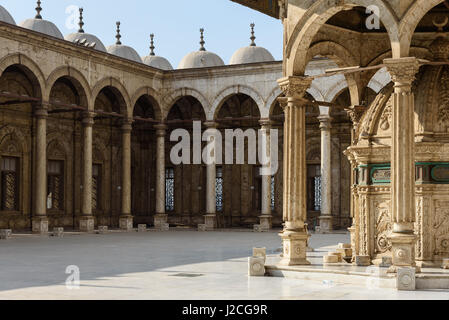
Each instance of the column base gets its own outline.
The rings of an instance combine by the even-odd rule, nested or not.
[[[271,230],[272,228],[272,216],[270,215],[262,215],[259,217],[260,221],[260,231],[262,232],[266,232]]]
[[[319,217],[320,225],[318,230],[316,231],[319,233],[324,233],[331,232],[333,229],[333,217],[330,215],[324,215],[326,216],[321,216]]]
[[[47,217],[43,217],[37,216],[32,218],[32,232],[34,233],[38,233],[43,234],[48,233],[49,229],[49,221]]]
[[[95,220],[93,216],[83,216],[82,218],[81,216],[79,223],[81,232],[87,232],[89,233],[94,232],[95,228]]]
[[[353,254],[352,261],[350,262],[355,262],[355,255],[357,254],[356,249],[356,226],[353,225],[352,227],[348,228],[349,233],[350,231],[351,243],[351,247]]]
[[[283,256],[281,261],[278,265],[285,266],[308,265],[312,264],[307,260],[307,243],[310,236],[306,232],[302,231],[292,231],[286,230],[280,234],[283,242]]]
[[[417,272],[420,272],[420,268],[416,266],[415,257],[415,248],[416,236],[410,232],[410,234],[404,233],[393,233],[389,238],[392,244],[392,250],[393,264],[388,271],[390,273],[396,273],[399,268],[404,267],[408,267],[417,268]]]
[[[217,228],[217,218],[216,214],[208,214],[204,216],[205,220],[206,229],[209,231],[213,230]]]
[[[133,229],[133,217],[131,216],[121,216],[119,219],[119,226],[121,230],[128,231],[132,231]]]
[[[165,224],[167,224],[168,219],[168,215],[166,214],[156,214],[154,217],[154,227],[157,229],[162,229]]]

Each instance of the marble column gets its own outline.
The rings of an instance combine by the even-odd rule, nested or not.
[[[283,207],[284,230],[280,235],[283,242],[283,258],[280,263],[282,265],[307,265],[311,263],[307,260],[307,244],[309,237],[305,224],[307,213],[307,186],[306,182],[307,178],[306,157],[306,124],[305,119],[306,105],[307,101],[303,98],[306,91],[311,85],[312,79],[307,77],[292,76],[278,80],[279,85],[287,98],[283,103],[285,116],[284,133],[284,202]]]
[[[82,184],[83,187],[82,192],[82,206],[81,210],[82,216],[80,219],[80,230],[84,232],[93,232],[95,225],[94,218],[92,214],[92,151],[93,139],[92,134],[95,114],[92,112],[86,112],[83,116],[82,125],[83,123],[83,143]]]
[[[351,245],[353,252],[353,262],[355,262],[355,256],[359,254],[358,251],[358,241],[359,233],[358,229],[359,225],[358,220],[358,203],[357,174],[357,163],[355,158],[352,153],[347,150],[345,154],[348,158],[351,164],[351,190],[352,194],[350,200],[351,200],[350,207],[351,213],[352,225],[349,229],[351,236]],[[351,133],[351,146],[355,146],[358,141],[358,137],[356,137],[356,133],[361,119],[364,113],[368,109],[364,106],[354,105],[345,109],[348,115],[352,122],[353,126]]]
[[[133,229],[133,219],[131,211],[131,143],[132,121],[131,119],[124,119],[121,130],[122,132],[122,183],[121,190],[122,194],[121,205],[121,215],[119,221],[120,229],[124,230],[129,231]]]
[[[272,229],[272,219],[271,196],[271,187],[272,175],[261,175],[262,182],[261,203],[260,230],[261,231],[268,231]],[[268,162],[267,167],[271,167],[271,147],[270,133],[271,127],[271,122],[268,118],[260,121],[262,133],[266,138],[265,144],[266,142],[266,154]]]
[[[390,59],[385,59],[384,63],[394,82],[394,87],[392,113],[392,135],[391,158],[391,173],[392,179],[391,184],[392,216],[394,224],[392,236],[388,239],[392,242],[393,262],[393,266],[389,272],[396,272],[398,267],[415,267],[415,247],[416,237],[414,233],[414,224],[416,220],[415,185],[415,132],[414,123],[415,119],[414,100],[414,95],[412,91],[412,84],[419,69],[419,63],[417,59],[413,57],[408,58]]]
[[[206,209],[205,222],[206,230],[213,230],[217,228],[217,223],[216,200],[216,163],[214,160],[213,163],[207,165],[206,180]],[[217,129],[218,124],[214,122],[205,122],[204,124],[207,129]],[[211,157],[215,158],[216,151],[214,146],[213,154],[211,154]],[[214,142],[209,143],[215,146]]]
[[[319,218],[320,224],[319,231],[324,233],[332,231],[333,227],[332,206],[332,170],[331,137],[331,130],[332,126],[331,123],[332,119],[327,115],[324,115],[317,118],[320,120],[321,138],[321,197],[321,214]]]
[[[35,108],[36,128],[35,162],[35,178],[34,185],[35,189],[34,210],[34,214],[32,220],[32,231],[36,233],[48,233],[49,221],[47,215],[47,126],[48,110],[49,104],[43,103]]]
[[[168,220],[168,216],[165,211],[165,194],[166,190],[165,179],[165,141],[166,133],[168,128],[165,124],[154,125],[156,132],[156,214],[154,218],[154,225],[156,229],[162,229]]]

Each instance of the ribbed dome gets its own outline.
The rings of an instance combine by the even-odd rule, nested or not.
[[[31,18],[33,19],[28,19],[20,23],[19,26],[24,28],[45,34],[56,38],[63,39],[65,39],[64,38],[62,34],[56,26],[56,25],[49,21],[41,19]]]
[[[267,62],[273,61],[275,60],[271,53],[266,49],[262,47],[254,46],[249,46],[240,49],[235,52],[230,61],[229,65],[246,64],[252,63]]]
[[[151,55],[143,58],[143,62],[149,66],[159,69],[164,70],[173,70],[173,68],[169,61],[166,59],[162,57],[158,56],[153,56]]]
[[[85,41],[86,45],[95,43],[95,47],[94,48],[100,51],[105,52],[107,51],[106,48],[102,42],[94,35],[86,33],[82,33],[76,32],[78,33],[73,33],[66,36],[65,35],[65,40],[72,42],[81,42]]]
[[[132,48],[128,46],[115,44],[108,47],[107,48],[107,52],[114,55],[130,60],[137,62],[142,63],[142,60],[138,53]]]
[[[9,13],[4,7],[0,5],[0,21],[11,24],[16,25],[16,24],[13,18]]]
[[[84,32],[83,12],[84,12],[83,8],[79,8],[79,14],[80,12],[79,21],[79,29],[77,33],[73,33],[66,36],[65,40],[76,43],[77,44],[93,47],[98,50],[106,53],[106,49],[104,45],[95,35],[89,34]]]
[[[214,53],[207,51],[198,51],[190,53],[182,59],[177,69],[203,68],[206,67],[210,67],[225,66],[224,62],[219,56]]]

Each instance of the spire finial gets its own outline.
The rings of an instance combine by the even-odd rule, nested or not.
[[[117,30],[116,39],[117,39],[116,43],[117,45],[121,45],[122,44],[120,40],[121,39],[120,28],[120,24],[122,24],[118,21],[116,22]]]
[[[42,1],[38,0],[37,3],[37,7],[35,8],[37,12],[37,16],[36,14],[35,19],[42,19],[42,17],[40,13],[42,11],[41,2]]]
[[[204,28],[201,28],[200,31],[201,36],[200,37],[201,41],[200,42],[201,48],[200,46],[200,51],[206,51],[205,46],[204,48],[205,43],[204,38]]]
[[[84,29],[83,28],[84,24],[83,19],[83,8],[79,8],[80,17],[79,18],[79,28],[78,33],[84,33]]]
[[[250,25],[251,29],[251,42],[250,46],[256,46],[255,39],[256,39],[255,34],[254,27],[255,29],[255,23],[251,23]]]
[[[150,56],[155,56],[154,49],[155,49],[154,42],[154,34],[150,34]]]

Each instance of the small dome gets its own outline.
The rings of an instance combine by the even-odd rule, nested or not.
[[[132,48],[128,46],[116,44],[108,47],[107,48],[107,52],[114,55],[130,60],[137,62],[142,63],[142,60],[137,52]]]
[[[255,42],[256,39],[254,29],[256,24],[252,23],[250,25],[251,31],[251,35],[250,39],[251,41],[250,46],[241,48],[235,52],[230,61],[229,65],[246,64],[264,62],[270,62],[275,60],[271,53],[266,49],[262,47],[258,47]]]
[[[65,40],[78,44],[83,45],[88,47],[92,47],[100,51],[105,52],[106,52],[106,49],[104,45],[96,36],[91,34],[85,33],[83,28],[84,24],[83,19],[83,12],[84,12],[83,8],[79,8],[79,14],[80,12],[79,21],[79,29],[77,33],[73,33],[66,36]]]
[[[13,18],[9,13],[4,7],[0,5],[0,21],[11,24],[16,25],[16,24]]]
[[[199,51],[189,53],[189,54],[182,59],[177,69],[184,69],[199,68],[210,67],[225,66],[224,62],[219,56],[214,53],[207,51],[204,46],[205,45],[204,36],[204,29],[201,27],[200,32],[201,36],[200,37],[201,41],[200,42],[201,47],[200,47]]]
[[[155,55],[154,50],[155,49],[154,42],[154,34],[151,34],[150,37],[151,41],[150,50],[150,55],[142,59],[144,63],[151,67],[159,69],[168,71],[169,70],[173,70],[172,66],[168,60],[162,57],[158,56]]]
[[[56,25],[49,21],[41,19],[31,18],[33,19],[28,19],[20,23],[19,26],[24,28],[45,34],[56,38],[63,39],[65,39],[64,38],[62,34],[56,26]]]
[[[206,51],[196,51],[189,54],[182,59],[177,69],[203,68],[206,67],[210,67],[225,66],[224,62],[219,56],[214,53]]]
[[[264,62],[270,62],[275,60],[271,53],[266,49],[262,47],[254,46],[245,47],[240,49],[235,52],[231,59],[229,64],[231,65],[244,64]]]
[[[37,14],[34,18],[28,19],[20,23],[19,26],[24,28],[38,32],[57,38],[64,39],[62,34],[56,26],[56,25],[49,21],[43,19],[40,13],[41,13],[42,9],[40,0],[38,0],[36,10]]]
[[[65,40],[76,43],[83,42],[85,41],[86,46],[91,45],[95,42],[95,46],[94,49],[96,49],[100,51],[105,52],[107,51],[106,48],[102,42],[94,35],[86,33],[82,33],[76,32],[78,33],[73,33],[66,36],[65,35]]]
[[[120,40],[122,36],[121,37],[120,30],[120,22],[116,22],[117,27],[117,31],[116,38],[117,39],[116,44],[107,47],[107,52],[113,55],[119,56],[119,57],[140,63],[142,63],[143,62],[141,58],[137,52],[132,48],[128,46],[122,45],[121,41]]]
[[[150,55],[151,56],[144,57],[143,62],[149,66],[159,69],[168,71],[169,70],[173,70],[173,68],[169,61],[166,59],[162,57],[158,56],[154,56]]]

